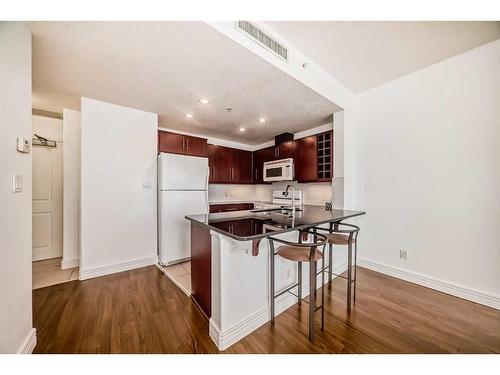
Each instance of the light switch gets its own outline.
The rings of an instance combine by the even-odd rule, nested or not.
[[[17,174],[13,174],[12,177],[12,189],[13,193],[17,193],[22,192],[22,175]]]
[[[152,185],[150,181],[147,181],[143,182],[143,189],[146,190],[151,190],[152,186]]]

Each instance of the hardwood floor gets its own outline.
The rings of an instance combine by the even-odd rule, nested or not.
[[[339,279],[334,281],[333,294],[325,292],[325,330],[321,333],[318,323],[316,341],[313,345],[307,338],[307,305],[294,306],[276,318],[274,328],[268,323],[222,353],[500,353],[500,311],[473,303],[359,267],[357,300],[350,313],[345,306],[345,282]],[[33,291],[34,323],[37,333],[36,353],[219,353],[208,335],[208,322],[190,299],[154,266],[143,268],[81,282],[74,281]]]

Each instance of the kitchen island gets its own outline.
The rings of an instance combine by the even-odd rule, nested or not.
[[[365,214],[363,211],[335,209],[328,211],[319,206],[300,205],[294,215],[290,209],[270,209],[254,210],[186,216],[191,222],[191,270],[192,298],[209,319],[209,335],[221,351],[225,349],[270,320],[269,295],[269,245],[266,239],[271,235],[290,241],[297,241],[300,230],[316,226],[328,227],[329,223],[337,222]],[[295,283],[297,275],[295,264],[277,256],[276,261],[276,291]],[[286,292],[276,300],[276,316],[296,302],[296,298]],[[335,273],[343,272],[346,268],[345,259],[335,257]],[[308,283],[303,283],[303,297],[308,295]],[[303,267],[303,280],[308,280],[308,270]]]

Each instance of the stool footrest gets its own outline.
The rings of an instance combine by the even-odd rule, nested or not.
[[[290,289],[292,289],[298,286],[300,284],[296,283],[292,285],[285,289],[281,291],[273,297],[276,298],[283,294],[287,292],[290,292],[291,294]]]

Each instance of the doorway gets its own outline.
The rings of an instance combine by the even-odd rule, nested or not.
[[[74,268],[63,270],[60,265],[63,254],[63,127],[62,116],[56,114],[51,116],[33,115],[32,168],[32,250],[33,272],[33,289],[69,281],[78,275]]]

